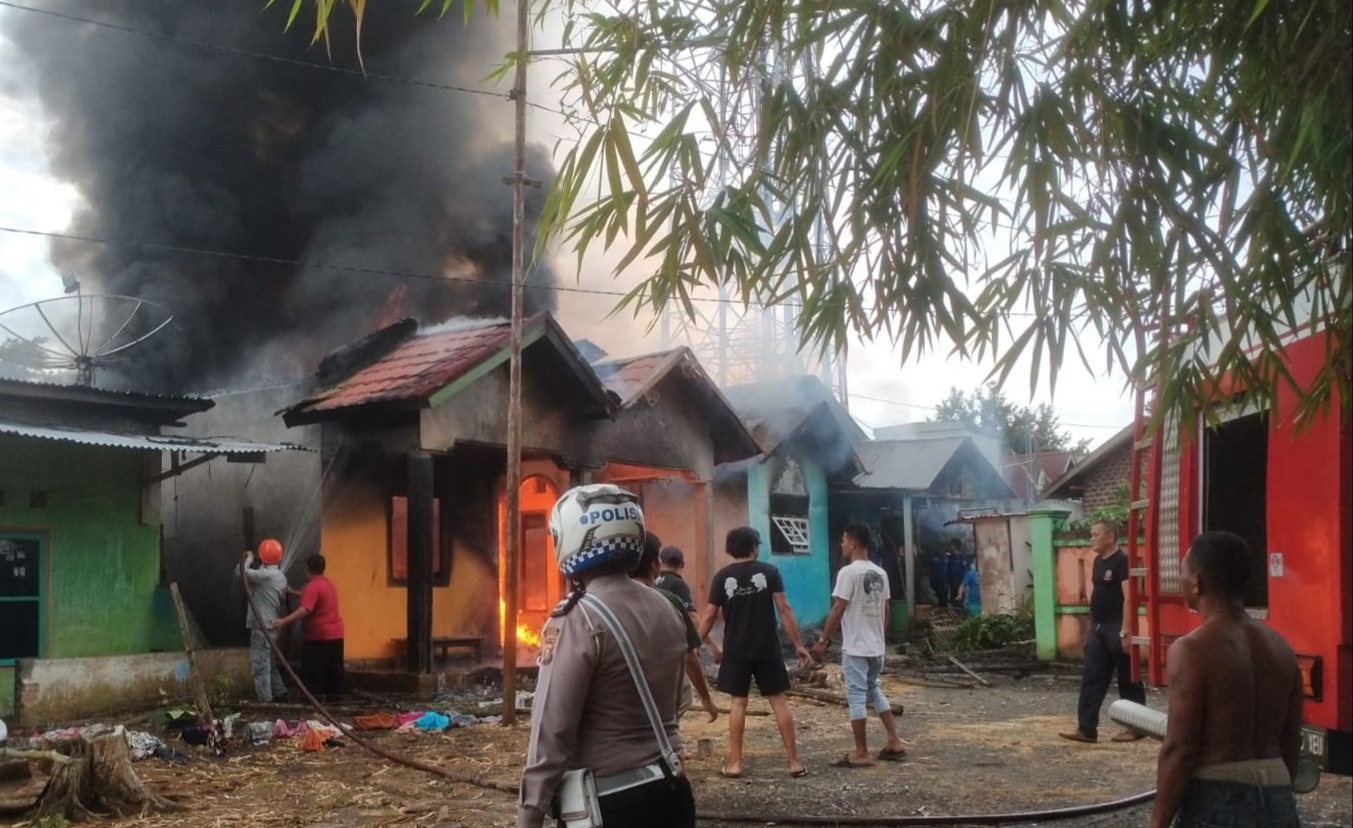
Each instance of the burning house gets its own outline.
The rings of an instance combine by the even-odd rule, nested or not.
[[[595,363],[593,367],[607,388],[622,401],[614,423],[599,432],[594,450],[609,460],[594,476],[596,482],[616,482],[640,495],[649,528],[669,544],[681,547],[686,553],[686,577],[698,606],[703,606],[713,561],[722,553],[723,534],[716,532],[717,502],[716,470],[756,457],[761,450],[738,415],[687,347],[661,353]]]
[[[707,512],[714,467],[755,454],[756,446],[688,350],[600,365],[605,386],[551,316],[540,314],[525,322],[522,343],[523,466],[518,617],[505,619],[505,434],[503,418],[508,392],[509,325],[498,321],[464,321],[420,330],[407,321],[381,331],[321,362],[316,391],[283,412],[287,426],[320,426],[322,492],[318,520],[320,546],[347,613],[364,620],[350,629],[344,646],[350,662],[400,662],[409,641],[424,633],[434,641],[466,643],[491,656],[509,634],[529,644],[567,588],[556,568],[547,523],[549,510],[562,491],[581,482],[617,482],[639,493],[651,526],[672,542],[686,542],[700,561],[710,543],[699,514]],[[429,548],[419,549],[411,523],[430,520]],[[431,580],[425,587],[415,582],[416,560],[425,555]],[[426,607],[418,601],[419,588],[431,591]]]

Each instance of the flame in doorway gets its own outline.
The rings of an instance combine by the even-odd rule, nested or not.
[[[515,632],[517,643],[538,648],[541,640],[538,632],[521,623],[517,623]],[[505,601],[500,597],[499,604],[499,610],[500,630],[507,630]],[[502,643],[505,644],[505,638]]]

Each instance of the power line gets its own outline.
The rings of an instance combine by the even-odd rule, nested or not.
[[[306,68],[333,72],[365,80],[377,80],[436,90],[473,94],[505,99],[509,98],[508,93],[403,77],[349,68],[217,44],[206,41],[142,29],[50,10],[31,7],[14,3],[9,0],[0,0],[0,6],[108,29],[128,34],[191,46],[211,51]],[[570,118],[567,113],[539,104],[527,102],[528,106]]]
[[[511,287],[510,282],[505,280],[483,279],[355,266],[303,261],[292,259],[152,243],[108,239],[97,237],[5,226],[0,226],[0,232],[112,246],[133,248],[156,252],[209,257],[263,264],[311,268],[319,270],[407,279],[418,279],[492,287]],[[620,297],[628,296],[630,291],[532,284],[528,283],[523,287],[534,290]],[[741,299],[726,299],[714,297],[691,297],[693,302],[742,304]],[[781,302],[776,305],[799,307],[798,303]],[[765,307],[762,303],[749,301],[749,305]]]
[[[209,257],[257,263],[406,279],[418,279],[498,287],[511,287],[509,281],[454,276],[304,261],[285,258],[146,242],[137,242],[0,225],[0,232],[38,237],[146,250],[156,252]],[[548,285],[535,285],[527,283],[524,287],[532,290],[606,296],[622,298],[630,295],[630,291]],[[803,308],[802,302],[782,301],[769,304],[753,300],[745,301],[735,298],[701,297],[691,296],[691,302],[710,304],[743,305],[762,308],[775,307]],[[1003,311],[1002,316],[1036,317],[1036,313],[1020,311]],[[868,311],[876,310],[875,306],[863,305],[862,309]]]
[[[938,407],[883,398],[854,393],[849,393],[848,396],[853,399],[858,399],[918,409],[933,412],[937,411]],[[1123,425],[1109,425],[1058,422],[1058,426],[1067,427],[1112,430],[1118,431],[1122,429]]]

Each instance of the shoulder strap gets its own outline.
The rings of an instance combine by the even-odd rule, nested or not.
[[[633,680],[648,717],[663,758],[673,773],[678,775],[682,774],[682,762],[667,737],[661,718],[632,644],[622,625],[606,604],[593,594],[587,593],[582,596],[581,603],[594,610],[615,638],[627,663]]]

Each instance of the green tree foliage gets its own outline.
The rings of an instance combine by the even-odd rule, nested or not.
[[[634,306],[686,305],[703,285],[728,284],[745,302],[798,303],[803,336],[843,348],[850,333],[894,340],[904,360],[936,349],[996,362],[1000,382],[1025,358],[1031,385],[1056,382],[1060,365],[1073,359],[1158,390],[1158,411],[1209,408],[1225,374],[1265,403],[1281,387],[1296,388],[1308,414],[1339,399],[1348,417],[1352,302],[1348,267],[1353,189],[1353,41],[1347,0],[1201,0],[1167,3],[1144,0],[670,0],[636,3],[607,0],[537,0],[536,19],[563,18],[565,46],[576,47],[564,72],[550,71],[586,132],[563,155],[542,225],[578,252],[619,247],[620,266],[646,275],[625,301]],[[1312,382],[1297,383],[1280,353],[1282,341],[1309,320],[1310,329],[1329,333],[1325,364]],[[318,35],[336,0],[292,0],[316,6]],[[691,67],[720,66],[719,83]],[[363,2],[347,0],[360,19]]]
[[[1052,405],[1045,403],[1034,406],[1019,406],[1008,400],[999,388],[987,387],[969,393],[953,387],[948,396],[937,406],[932,421],[963,423],[973,430],[1001,437],[1006,451],[1017,454],[1047,451],[1088,451],[1089,440],[1074,441],[1071,435],[1062,428]]]
[[[964,620],[954,632],[949,642],[949,649],[960,652],[998,649],[1035,638],[1032,612],[1021,612],[1012,614],[996,614],[975,616]]]

